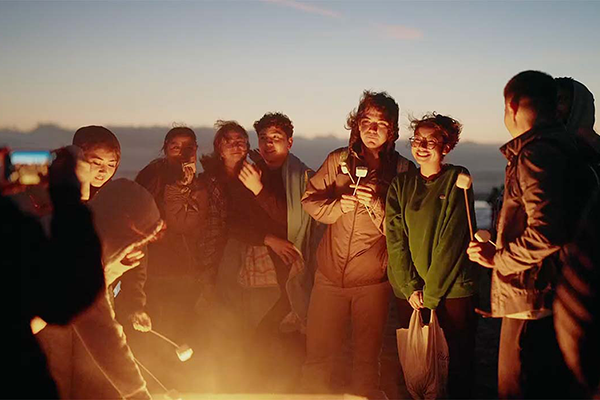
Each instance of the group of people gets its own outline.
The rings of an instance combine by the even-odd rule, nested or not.
[[[184,391],[268,391],[327,393],[335,390],[331,383],[347,338],[352,356],[350,386],[344,390],[369,398],[387,398],[380,386],[380,356],[390,302],[397,308],[398,328],[406,328],[415,309],[427,320],[434,309],[449,346],[448,397],[472,397],[480,267],[492,269],[491,316],[503,318],[498,365],[498,389],[500,398],[591,396],[598,387],[597,356],[597,284],[598,280],[597,183],[593,180],[600,153],[599,137],[593,132],[594,112],[593,96],[580,82],[527,70],[513,77],[505,87],[505,124],[513,139],[500,149],[508,161],[502,204],[492,242],[475,241],[474,198],[472,186],[464,194],[457,181],[468,170],[445,162],[445,157],[457,146],[463,126],[454,118],[433,112],[411,121],[409,142],[414,163],[395,151],[399,132],[399,106],[388,93],[365,91],[345,123],[350,135],[348,146],[332,151],[316,172],[292,154],[294,124],[285,114],[268,113],[254,123],[259,150],[250,150],[248,131],[235,121],[217,121],[212,153],[200,157],[202,172],[197,174],[197,140],[192,128],[176,127],[167,132],[162,149],[164,155],[148,164],[133,181],[113,178],[121,159],[120,141],[106,127],[81,127],[72,140],[81,151],[76,170],[81,185],[80,202],[88,204],[100,242],[106,287],[85,311],[60,325],[45,313],[30,310],[26,316],[48,319],[33,325],[62,398],[150,398],[134,353],[163,371],[186,378],[172,383]],[[29,190],[19,200],[21,207],[56,225],[60,202]],[[195,356],[185,365],[158,348],[151,329],[194,348]],[[211,374],[213,387],[193,385]]]

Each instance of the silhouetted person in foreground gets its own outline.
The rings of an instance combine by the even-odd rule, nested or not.
[[[72,321],[68,327],[48,326],[37,335],[47,354],[52,373],[57,380],[62,398],[125,398],[146,399],[150,397],[146,385],[127,342],[121,326],[116,320],[111,303],[112,293],[109,289],[96,298],[92,306]],[[143,255],[140,250],[161,231],[163,224],[153,198],[144,188],[132,181],[119,179],[108,182],[89,204],[94,216],[96,229],[102,242],[102,257],[106,283],[109,287],[125,272],[138,266]]]
[[[600,138],[593,129],[595,118],[594,98],[591,92],[582,84],[570,78],[556,78],[559,88],[558,115],[568,129],[578,139],[580,159],[588,166],[589,191],[582,212],[577,222],[576,237],[560,252],[563,265],[562,277],[554,304],[556,335],[567,364],[578,380],[586,397],[600,396],[600,314],[600,231],[599,227],[600,215]]]
[[[561,265],[558,255],[561,248],[572,236],[581,201],[580,188],[576,185],[577,171],[571,168],[578,152],[573,138],[556,118],[556,106],[557,90],[555,81],[550,75],[536,71],[525,71],[512,78],[504,88],[505,108],[505,126],[514,138],[500,149],[508,161],[506,172],[504,199],[498,225],[497,249],[488,243],[471,242],[468,251],[470,258],[484,267],[493,269],[491,298],[492,316],[503,318],[500,339],[498,375],[498,398],[565,398],[578,395],[572,392],[571,374],[565,364],[557,342],[553,323],[552,302]]]
[[[46,366],[46,360],[31,330],[30,322],[36,315],[53,324],[67,324],[94,301],[104,288],[104,279],[101,258],[101,247],[93,226],[90,212],[80,201],[80,184],[75,174],[75,158],[62,149],[50,169],[50,181],[49,190],[54,212],[51,227],[51,238],[46,236],[40,223],[32,217],[24,214],[7,198],[0,194],[0,242],[3,268],[7,284],[19,287],[18,299],[6,294],[12,291],[3,290],[3,305],[19,305],[19,310],[8,312],[8,334],[5,338],[10,347],[15,349],[16,357],[4,357],[3,398],[58,398],[57,390]]]

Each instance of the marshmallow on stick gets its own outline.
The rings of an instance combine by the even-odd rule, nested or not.
[[[467,213],[469,229],[471,241],[475,240],[474,239],[474,235],[473,231],[472,220],[470,210],[467,191],[472,185],[472,179],[470,175],[464,173],[460,173],[457,178],[456,185],[458,188],[462,189],[464,193],[465,203]]]
[[[170,344],[176,348],[176,353],[181,362],[185,362],[191,358],[193,354],[193,349],[188,346],[187,344],[179,345],[171,340],[165,336],[153,330],[148,331]]]
[[[354,189],[353,195],[356,195],[356,191],[357,191],[360,180],[362,178],[366,177],[368,174],[368,168],[364,166],[357,166],[355,172],[355,173],[358,178],[355,187],[355,191]]]
[[[340,164],[340,166],[342,173],[349,176],[353,184],[355,183],[353,176],[350,174],[346,161],[342,161]]]
[[[489,231],[485,230],[478,230],[474,235],[476,240],[481,243],[489,243],[496,247],[496,244],[492,241],[491,240],[491,235]]]

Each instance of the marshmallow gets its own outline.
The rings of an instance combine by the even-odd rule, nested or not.
[[[470,175],[464,173],[460,173],[458,176],[456,183],[456,186],[461,189],[466,190],[470,188],[472,184],[472,179]]]
[[[357,166],[355,172],[357,177],[362,178],[366,177],[368,173],[368,168],[363,166]]]

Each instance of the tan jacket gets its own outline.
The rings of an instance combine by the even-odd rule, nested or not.
[[[397,153],[394,153],[397,160],[397,169],[393,171],[386,171],[385,178],[377,177],[375,171],[370,171],[366,178],[362,178],[360,182],[374,188],[376,195],[369,210],[359,203],[354,211],[344,214],[341,209],[340,200],[342,194],[352,194],[351,181],[350,177],[342,172],[341,162],[345,160],[349,171],[356,181],[355,167],[362,164],[356,156],[350,155],[346,147],[331,152],[321,167],[309,181],[302,202],[305,211],[318,221],[329,225],[319,245],[317,252],[317,268],[332,282],[340,287],[358,287],[387,281],[387,266],[388,258],[384,233],[385,199],[391,180],[398,173],[407,170],[412,163]]]
[[[534,318],[538,315],[544,315],[549,309],[558,272],[558,252],[569,236],[570,226],[567,213],[570,207],[570,188],[568,177],[568,155],[573,144],[563,126],[552,126],[543,129],[535,128],[509,142],[500,149],[508,161],[506,169],[504,198],[498,224],[498,250],[494,258],[495,266],[492,277],[491,302],[493,316],[499,317],[526,312]]]

